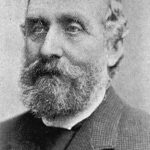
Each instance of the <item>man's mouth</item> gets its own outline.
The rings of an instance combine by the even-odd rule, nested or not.
[[[36,81],[44,77],[51,79],[54,77],[61,77],[62,75],[62,74],[59,70],[55,69],[54,69],[47,71],[48,70],[44,70],[36,71],[36,72],[32,77],[33,84],[34,83],[36,83]]]
[[[42,77],[43,76],[47,76],[51,77],[56,76],[60,76],[61,75],[60,71],[56,70],[52,70],[50,71],[43,71],[38,74],[38,75]]]

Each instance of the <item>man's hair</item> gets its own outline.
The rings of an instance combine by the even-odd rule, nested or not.
[[[127,25],[127,21],[123,13],[122,5],[121,0],[109,0],[107,1],[108,9],[104,20],[105,34],[105,45],[107,48],[107,50],[116,51],[121,50],[119,49],[124,47],[118,47],[119,42],[123,43],[123,41],[128,32]],[[121,60],[122,60],[123,56],[123,54],[122,54],[114,66],[108,68],[108,72],[110,77],[113,78],[119,65]]]
[[[119,42],[123,42],[123,40],[126,35],[128,30],[127,27],[127,21],[123,13],[122,4],[121,0],[103,0],[106,1],[108,7],[105,18],[104,17],[104,21],[105,35],[105,45],[108,50],[112,50],[116,51],[119,50],[118,45]],[[123,56],[123,54],[118,60],[114,66],[108,68],[108,72],[110,77],[113,78],[119,65],[121,60],[122,60]],[[28,7],[30,3],[31,0],[28,0],[27,5],[27,10],[28,12]]]

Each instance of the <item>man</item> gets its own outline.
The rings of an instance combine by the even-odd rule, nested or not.
[[[25,59],[21,75],[22,101],[28,107],[30,111],[5,122],[2,123],[0,129],[0,148],[3,150],[13,149],[14,150],[107,150],[150,150],[150,120],[149,116],[124,104],[116,94],[110,84],[120,60],[123,58],[123,47],[122,49],[123,40],[127,32],[126,21],[122,12],[121,2],[118,0],[30,0],[27,7],[25,23],[22,27],[25,41],[25,50],[24,48]]]

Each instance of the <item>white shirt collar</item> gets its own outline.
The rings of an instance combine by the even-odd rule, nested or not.
[[[52,121],[48,121],[44,118],[42,118],[43,123],[47,126],[53,127],[64,128],[70,130],[77,124],[90,116],[97,108],[101,103],[103,100],[105,96],[106,91],[105,87],[103,90],[102,88],[98,95],[90,99],[92,100],[91,103],[89,103],[88,107],[86,109],[72,117],[60,118],[62,119],[58,118],[57,119]]]

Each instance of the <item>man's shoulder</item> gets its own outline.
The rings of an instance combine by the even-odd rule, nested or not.
[[[104,145],[106,143],[115,147],[118,149],[123,150],[142,150],[140,149],[149,150],[150,148],[150,115],[146,113],[141,110],[135,108],[125,103],[125,100],[122,100],[116,93],[112,87],[108,90],[107,96],[108,94],[106,101],[105,100],[101,106],[106,108],[101,108],[104,112],[98,111],[101,112],[97,114],[98,118],[100,118],[99,116],[103,116],[101,117],[103,119],[99,120],[99,126],[103,129],[98,131],[104,131],[104,128],[106,133],[107,134],[100,134],[104,132],[102,132],[95,134],[100,136],[104,135],[103,136],[105,140],[107,137],[107,143],[104,139]],[[103,128],[101,126],[104,124]],[[101,143],[103,142],[98,141]]]
[[[122,112],[121,118],[120,121],[122,127],[125,126],[134,126],[135,128],[144,127],[144,129],[146,129],[150,130],[150,115],[147,113],[139,109],[133,107],[127,104],[125,104],[123,109]]]
[[[15,149],[22,149],[23,145],[25,145],[29,147],[31,146],[34,147],[32,143],[34,143],[37,138],[41,138],[42,134],[41,136],[44,126],[41,121],[41,120],[34,117],[30,112],[25,112],[27,113],[22,114],[8,120],[4,121],[0,123],[0,150],[2,149],[5,150],[5,149],[9,149],[9,147],[13,147]],[[42,130],[39,130],[40,129]]]
[[[0,123],[0,133],[6,133],[11,131],[12,132],[24,132],[22,131],[26,130],[32,131],[28,129],[38,130],[40,127],[41,129],[45,127],[40,118],[36,118],[31,112],[26,112],[22,114],[21,114],[7,120]]]
[[[18,129],[18,127],[23,125],[24,124],[28,124],[32,122],[33,124],[33,119],[34,119],[33,115],[29,112],[25,112],[25,113],[20,114],[14,117],[1,122],[0,125],[0,131],[3,132],[7,130],[8,131]]]
[[[122,113],[118,126],[118,145],[121,145],[122,149],[142,149],[146,150],[150,149],[150,115],[145,112],[141,110],[137,109],[125,104],[123,110],[122,109]]]
[[[29,123],[30,121],[31,116],[30,113],[26,112],[26,113],[21,114],[14,117],[6,120],[0,123],[0,131],[1,135],[0,133],[0,138],[2,137],[3,139],[8,137],[9,135],[9,137],[15,134],[16,134],[23,129],[23,127],[24,125]]]

